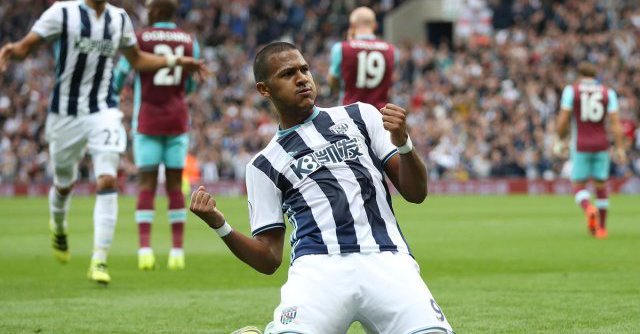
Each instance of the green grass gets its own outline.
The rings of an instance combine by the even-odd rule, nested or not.
[[[638,197],[613,197],[608,240],[595,240],[588,237],[580,213],[570,197],[517,197],[432,197],[421,206],[409,205],[397,198],[395,204],[401,226],[422,269],[422,275],[457,333],[640,333],[640,205]],[[136,267],[137,235],[133,220],[134,198],[121,198],[120,218],[109,262],[113,283],[105,289],[89,283],[85,277],[92,246],[92,198],[73,198],[69,220],[72,261],[66,265],[57,264],[51,255],[47,223],[47,203],[45,199],[0,199],[0,328],[0,333],[226,333],[246,325],[265,326],[279,300],[279,288],[286,280],[286,264],[274,276],[262,276],[234,258],[214,233],[190,215],[186,233],[187,270],[171,273],[165,267],[170,238],[165,214],[158,214],[153,233],[153,244],[160,267],[154,272],[139,272]],[[245,198],[221,198],[218,202],[232,226],[246,232],[248,226]],[[348,333],[364,333],[356,323]],[[157,208],[167,207],[165,200],[158,200]]]

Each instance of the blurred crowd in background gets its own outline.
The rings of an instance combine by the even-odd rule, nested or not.
[[[630,161],[625,166],[612,160],[612,176],[640,175],[640,133],[637,129],[640,89],[640,5],[636,1],[576,0],[556,1],[534,0],[468,0],[460,2],[460,26],[453,41],[443,40],[438,46],[426,41],[397,43],[401,61],[396,69],[391,102],[409,109],[412,140],[430,168],[430,178],[463,180],[493,177],[525,177],[532,179],[566,177],[569,167],[566,157],[555,157],[552,153],[555,119],[563,86],[575,80],[577,63],[585,59],[596,63],[600,70],[598,79],[618,92]],[[281,1],[237,0],[182,0],[177,25],[197,36],[203,50],[202,55],[212,74],[189,99],[192,124],[190,153],[202,182],[244,178],[245,163],[273,137],[279,124],[268,102],[256,92],[252,71],[253,57],[261,45],[277,39],[289,41],[300,47],[310,65],[319,90],[318,106],[334,106],[339,98],[330,92],[326,80],[331,46],[346,36],[349,12],[358,5],[369,5],[378,15],[381,36],[384,15],[403,2],[391,0],[373,1],[287,0]],[[43,134],[49,95],[54,82],[54,66],[51,47],[46,46],[23,63],[12,63],[10,70],[0,78],[0,182],[49,182],[51,178]],[[20,0],[5,0],[0,3],[0,44],[21,39],[52,0],[33,0],[25,7]],[[144,1],[109,1],[125,7],[138,29],[146,25]],[[123,90],[121,108],[127,116],[125,123],[128,130],[132,111],[132,89]],[[129,147],[121,163],[124,177],[134,180],[136,172]],[[90,159],[85,159],[80,166],[81,178],[91,179]],[[473,17],[487,17],[485,21],[469,22]]]

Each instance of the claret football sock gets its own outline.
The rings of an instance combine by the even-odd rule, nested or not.
[[[151,247],[150,241],[151,237],[151,225],[154,219],[155,214],[154,207],[154,200],[155,192],[151,190],[141,190],[138,195],[136,212],[135,213],[135,220],[138,225],[139,239],[139,248],[146,248]]]
[[[181,249],[183,246],[184,227],[184,223],[182,222],[173,222],[172,224],[171,222],[172,243],[172,247]]]
[[[186,220],[187,213],[186,212],[184,196],[180,190],[168,191],[169,206],[168,219],[171,226],[172,238],[172,247],[180,250],[183,246],[184,224]]]
[[[150,236],[151,238],[151,228],[152,224],[147,222],[141,222],[136,225],[138,225],[139,243],[139,248],[147,248],[151,247]]]

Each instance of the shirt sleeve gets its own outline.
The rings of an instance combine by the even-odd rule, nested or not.
[[[572,86],[566,86],[563,91],[562,93],[561,100],[561,108],[564,109],[573,109],[574,95],[574,90]]]
[[[137,40],[135,32],[132,21],[131,21],[129,16],[123,11],[124,15],[123,16],[122,30],[122,34],[119,47],[122,48],[128,48],[133,46],[137,44]]]
[[[329,74],[334,77],[339,78],[341,77],[341,73],[342,51],[342,43],[335,43],[331,50],[331,56],[330,63]]]
[[[114,70],[114,88],[117,94],[119,94],[123,87],[126,79],[130,72],[131,72],[132,68],[130,64],[124,56],[121,56]]]
[[[186,93],[189,94],[195,92],[196,88],[197,88],[195,80],[194,80],[192,75],[188,75],[185,86]],[[196,59],[200,59],[200,47],[198,41],[194,39],[193,42],[193,58]]]
[[[609,89],[608,92],[608,101],[607,112],[609,113],[613,113],[618,112],[619,108],[618,98],[616,93],[613,89]]]
[[[31,31],[37,34],[47,41],[55,40],[62,32],[63,14],[63,9],[59,2],[56,2],[45,11],[35,23],[32,28]]]
[[[252,163],[248,163],[246,170],[246,181],[250,222],[252,237],[267,230],[278,228],[285,228],[284,217],[281,210],[282,206],[282,196],[280,191],[267,175],[252,164]]]
[[[371,141],[371,147],[375,155],[385,164],[393,155],[397,154],[397,147],[391,143],[390,132],[385,129],[384,130],[381,113],[372,105],[359,102],[361,115],[366,125],[368,134]]]

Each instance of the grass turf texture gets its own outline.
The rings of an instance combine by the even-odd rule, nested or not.
[[[595,240],[588,237],[582,215],[570,197],[434,197],[419,205],[410,205],[396,198],[395,209],[404,232],[422,269],[422,275],[457,333],[637,333],[640,326],[640,233],[638,197],[613,197],[608,240]],[[227,333],[246,325],[264,326],[271,318],[273,309],[279,301],[279,288],[286,280],[287,260],[274,276],[262,276],[234,258],[215,234],[190,215],[186,231],[186,271],[172,273],[165,268],[170,244],[169,230],[164,213],[157,214],[153,229],[153,244],[159,268],[152,272],[137,271],[137,234],[133,216],[134,198],[121,198],[119,222],[109,261],[112,283],[107,289],[88,282],[86,275],[92,244],[92,198],[75,197],[69,217],[72,260],[63,266],[52,258],[47,221],[47,199],[0,199],[0,245],[0,333]],[[230,223],[245,233],[248,229],[246,203],[244,198],[220,198],[218,202]],[[359,324],[354,324],[349,333],[364,333]],[[156,208],[167,208],[163,198],[156,202]]]

